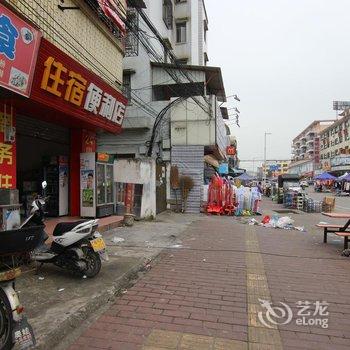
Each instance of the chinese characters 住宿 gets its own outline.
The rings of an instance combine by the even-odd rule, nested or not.
[[[70,71],[60,62],[49,56],[44,64],[45,68],[41,83],[41,88],[58,97],[62,98],[66,101],[71,103],[79,107],[83,106],[85,110],[94,114],[99,115],[119,125],[122,124],[125,114],[125,105],[119,101],[112,95],[104,91],[92,82],[87,87],[87,80],[78,73],[71,70]],[[86,94],[85,100],[83,105],[83,99]]]

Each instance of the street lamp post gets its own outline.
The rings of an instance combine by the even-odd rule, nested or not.
[[[263,185],[265,189],[266,187],[266,143],[267,135],[271,135],[271,133],[267,132],[265,132],[264,135],[264,159],[263,176]]]

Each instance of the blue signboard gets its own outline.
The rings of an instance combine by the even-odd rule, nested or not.
[[[228,174],[228,163],[221,163],[219,166],[219,174]]]

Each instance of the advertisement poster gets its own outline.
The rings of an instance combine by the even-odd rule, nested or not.
[[[0,50],[0,86],[13,91],[24,96],[29,97],[37,56],[39,46],[41,37],[41,33],[12,12],[2,4],[0,4],[0,37],[1,41]]]
[[[85,207],[93,207],[94,205],[94,170],[81,170],[81,179],[82,199],[82,206]]]

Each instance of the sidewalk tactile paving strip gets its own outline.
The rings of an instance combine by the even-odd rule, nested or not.
[[[274,350],[282,349],[282,343],[279,330],[276,325],[271,325],[271,328],[268,328],[259,321],[258,315],[263,309],[259,302],[259,299],[271,300],[271,297],[268,285],[262,257],[259,251],[260,251],[259,244],[255,228],[251,226],[247,226],[246,231],[246,247],[247,283],[248,335],[249,350],[254,349],[261,350],[265,349]]]
[[[198,335],[193,334],[158,330],[153,330],[147,339],[142,349],[143,350],[248,350],[248,346],[246,342]]]

